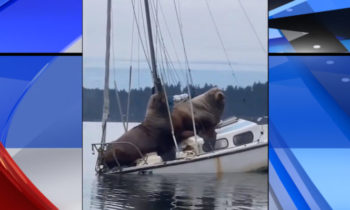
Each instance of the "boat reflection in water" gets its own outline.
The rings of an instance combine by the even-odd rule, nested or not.
[[[241,173],[237,174],[226,174],[222,175],[210,174],[180,174],[158,175],[105,175],[97,177],[93,183],[89,208],[94,209],[191,209],[267,209],[267,173]]]

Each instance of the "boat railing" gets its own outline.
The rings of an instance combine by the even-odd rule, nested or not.
[[[95,149],[100,155],[100,156],[105,152],[108,145],[115,144],[120,144],[129,145],[133,147],[137,152],[140,156],[140,157],[147,165],[147,159],[142,153],[140,149],[134,144],[130,142],[112,142],[108,143],[96,143],[92,144],[92,151],[94,155]],[[122,171],[122,167],[116,155],[115,150],[113,150],[113,157],[117,165],[118,169],[117,169],[119,172]],[[95,168],[96,171],[100,173],[99,169]],[[103,164],[104,166],[106,165],[104,164]],[[100,167],[99,165],[98,167]]]
[[[232,117],[231,117],[220,122],[216,127],[218,129],[226,126],[237,122],[237,121],[240,119],[234,116]]]

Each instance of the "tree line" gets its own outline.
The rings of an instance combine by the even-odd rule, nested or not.
[[[267,83],[255,83],[251,86],[244,87],[246,88],[229,86],[223,90],[225,95],[225,109],[222,118],[223,119],[233,116],[240,117],[238,118],[252,119],[263,116],[267,116],[268,92]],[[99,89],[91,89],[83,88],[83,121],[101,121],[102,117],[103,101],[103,90]],[[152,92],[150,86],[142,89],[132,89],[130,95],[129,118],[129,122],[141,122],[144,118],[149,98]],[[121,118],[118,105],[116,98],[116,94],[114,90],[110,90],[110,114],[109,121],[121,121]],[[175,85],[166,86],[166,90],[169,97],[178,94],[187,93],[187,88],[182,88],[180,84]],[[125,114],[127,109],[127,105],[128,91],[122,90],[118,92],[120,99],[123,113]],[[201,87],[195,86],[191,88],[194,95],[198,95],[215,86],[207,84]]]

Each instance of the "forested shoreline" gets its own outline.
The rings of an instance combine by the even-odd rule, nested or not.
[[[256,83],[250,86],[244,88],[229,86],[223,90],[225,95],[225,109],[222,118],[224,119],[233,116],[249,119],[268,115],[267,114],[268,94],[267,83]],[[103,90],[99,89],[91,89],[83,88],[83,121],[101,121],[102,117],[103,97]],[[152,91],[150,87],[140,89],[131,89],[129,122],[139,122],[144,119],[147,103]],[[114,121],[116,122],[121,121],[119,110],[117,104],[116,95],[114,90],[110,90],[110,117],[109,121]],[[178,94],[187,93],[187,89],[183,88],[179,84],[166,87],[168,96],[172,96]],[[126,113],[128,91],[123,90],[118,92],[121,100],[123,113]],[[207,84],[201,87],[193,87],[195,95],[198,95],[215,86]]]

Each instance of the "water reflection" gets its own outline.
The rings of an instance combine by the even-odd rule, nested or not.
[[[132,175],[114,176],[108,175],[97,177],[94,181],[91,190],[90,209],[161,209],[159,210],[167,209],[267,209],[267,174],[257,174],[249,173],[247,174],[229,174],[218,177],[214,174],[207,174],[195,175],[191,174],[151,175]]]

